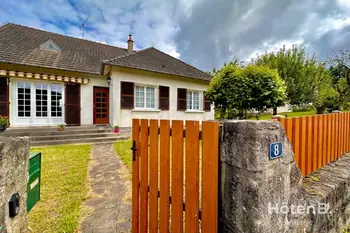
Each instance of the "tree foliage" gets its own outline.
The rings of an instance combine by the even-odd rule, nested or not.
[[[280,78],[276,70],[269,69],[268,67],[250,65],[246,67],[240,67],[234,63],[230,63],[215,74],[206,93],[206,97],[220,110],[221,119],[228,113],[237,112],[240,118],[245,118],[247,111],[252,110],[265,111],[265,110],[283,105],[286,98],[284,81]],[[231,118],[229,114],[228,118]]]
[[[309,105],[311,102],[320,114],[325,107],[327,100],[334,97],[337,94],[334,90],[332,84],[332,79],[330,74],[323,64],[317,61],[315,56],[308,57],[304,49],[294,45],[291,49],[281,48],[278,52],[266,53],[252,60],[252,63],[259,65],[264,65],[273,69],[277,69],[280,76],[286,83],[286,91],[289,102],[292,105]]]

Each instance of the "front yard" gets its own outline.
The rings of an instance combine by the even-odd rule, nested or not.
[[[66,145],[64,146],[54,146],[38,148],[32,148],[31,151],[42,152],[41,195],[41,199],[31,211],[28,216],[29,224],[29,232],[76,232],[82,217],[81,204],[87,198],[88,188],[86,179],[88,170],[88,163],[90,159],[91,146],[87,145]]]

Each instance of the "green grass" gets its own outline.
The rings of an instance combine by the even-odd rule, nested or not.
[[[316,111],[314,110],[310,111],[302,112],[286,112],[278,113],[278,115],[286,116],[285,115],[287,114],[288,117],[294,117],[303,116],[312,115],[316,115]],[[267,115],[262,115],[260,116],[260,120],[270,120],[272,118],[272,114],[265,114]],[[251,120],[255,120],[256,118],[254,117],[252,118],[249,119]]]
[[[130,179],[132,178],[131,174],[132,168],[132,152],[130,148],[132,147],[132,141],[130,140],[127,140],[123,141],[118,141],[114,144],[114,148],[117,153],[118,153],[120,158],[127,167],[129,172],[130,172],[127,177]]]
[[[88,163],[90,159],[91,146],[87,145],[67,145],[63,146],[54,146],[38,148],[32,148],[31,151],[42,152],[41,191],[41,199],[28,214],[29,228],[29,232],[65,232],[69,233],[77,230],[81,217],[81,204],[87,198],[88,189],[86,180],[88,169]]]

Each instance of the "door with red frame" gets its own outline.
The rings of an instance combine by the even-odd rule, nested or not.
[[[104,125],[109,124],[109,88],[99,87],[94,87],[94,93],[93,95],[94,101],[93,116],[94,114],[93,123],[96,124],[102,124]]]

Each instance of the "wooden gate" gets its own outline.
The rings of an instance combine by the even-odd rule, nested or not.
[[[132,133],[133,147],[132,182],[132,233],[158,232],[165,233],[169,232],[176,233],[184,232],[193,233],[199,232],[216,233],[218,228],[218,174],[219,128],[218,122],[202,122],[202,132],[198,121],[186,121],[184,126],[183,121],[156,120],[138,119],[133,119]]]

